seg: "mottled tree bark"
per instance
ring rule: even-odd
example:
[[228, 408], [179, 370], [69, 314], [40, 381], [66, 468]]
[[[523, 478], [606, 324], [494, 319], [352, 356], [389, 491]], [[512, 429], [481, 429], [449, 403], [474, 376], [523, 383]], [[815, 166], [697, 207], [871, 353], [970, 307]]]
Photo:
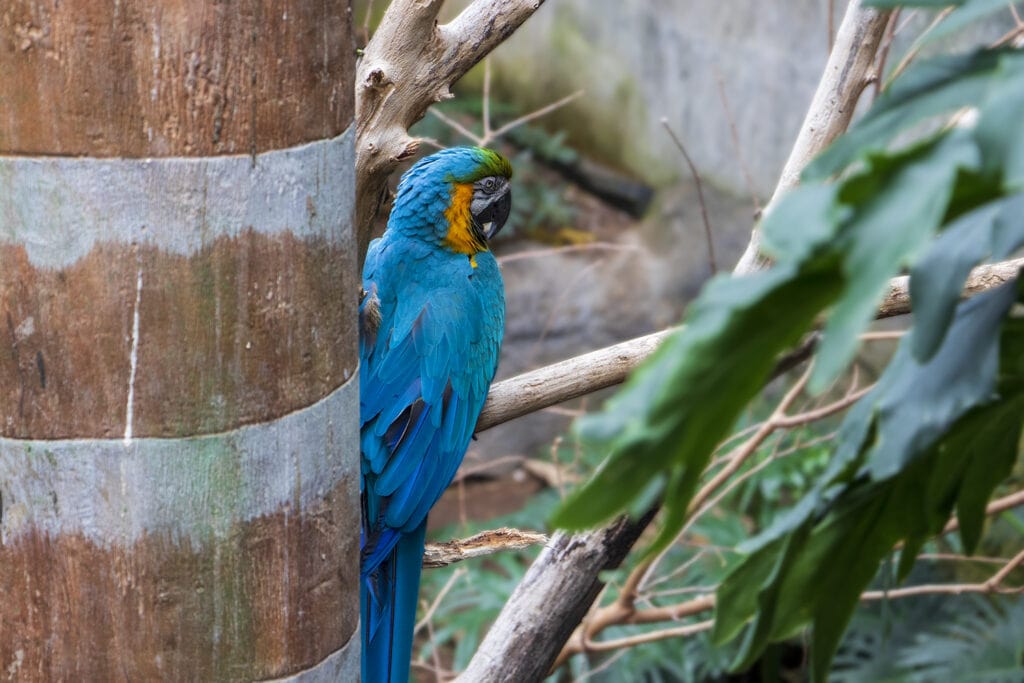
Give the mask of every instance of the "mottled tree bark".
[[358, 672], [358, 416], [354, 202], [354, 59], [348, 3], [313, 0], [240, 0], [231, 4], [188, 0], [61, 0], [9, 0], [0, 10], [0, 672], [14, 680], [340, 680]]

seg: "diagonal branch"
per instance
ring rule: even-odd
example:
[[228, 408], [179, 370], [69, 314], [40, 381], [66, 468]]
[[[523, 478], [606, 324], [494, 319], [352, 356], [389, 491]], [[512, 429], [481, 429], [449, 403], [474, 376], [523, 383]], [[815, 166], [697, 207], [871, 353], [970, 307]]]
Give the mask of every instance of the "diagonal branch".
[[[679, 328], [670, 329], [630, 340], [556, 363], [494, 384], [491, 388], [485, 405], [477, 424], [477, 433], [532, 412], [623, 382], [634, 369], [654, 352], [666, 338]], [[1000, 285], [1015, 277], [1024, 266], [1024, 257], [976, 267], [967, 279], [963, 293], [966, 298]], [[901, 276], [892, 279], [887, 293], [877, 312], [878, 319], [910, 313], [909, 277]]]
[[[800, 174], [811, 159], [845, 131], [853, 117], [860, 95], [871, 79], [877, 77], [873, 72], [876, 52], [883, 38], [885, 27], [892, 12], [860, 7], [860, 0], [852, 0], [840, 27], [824, 73], [766, 211], [770, 211], [780, 196], [798, 184]], [[759, 228], [755, 227], [747, 247], [736, 267], [736, 272], [744, 273], [759, 269], [764, 263], [760, 255], [761, 237]]]

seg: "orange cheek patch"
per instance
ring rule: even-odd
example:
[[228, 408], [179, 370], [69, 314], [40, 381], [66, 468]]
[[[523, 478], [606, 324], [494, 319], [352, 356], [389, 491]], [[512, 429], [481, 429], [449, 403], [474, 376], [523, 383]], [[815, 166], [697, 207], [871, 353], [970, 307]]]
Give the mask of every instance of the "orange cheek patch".
[[473, 184], [462, 183], [453, 185], [449, 207], [444, 213], [449, 226], [448, 233], [444, 240], [444, 245], [456, 252], [471, 256], [487, 249], [486, 245], [473, 233], [471, 226], [470, 207], [473, 195]]

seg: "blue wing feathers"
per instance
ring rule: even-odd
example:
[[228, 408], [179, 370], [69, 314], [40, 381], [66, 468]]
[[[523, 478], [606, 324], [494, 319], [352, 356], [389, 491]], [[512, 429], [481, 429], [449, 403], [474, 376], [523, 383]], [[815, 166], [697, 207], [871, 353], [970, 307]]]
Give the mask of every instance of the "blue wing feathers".
[[466, 451], [496, 367], [504, 314], [504, 303], [498, 266], [489, 252], [477, 254], [475, 270], [465, 256], [426, 248], [407, 238], [385, 236], [373, 243], [367, 256], [363, 287], [379, 306], [380, 325], [361, 340], [361, 403], [363, 475], [362, 592], [366, 633], [364, 678], [369, 682], [407, 680], [426, 516], [452, 479]]

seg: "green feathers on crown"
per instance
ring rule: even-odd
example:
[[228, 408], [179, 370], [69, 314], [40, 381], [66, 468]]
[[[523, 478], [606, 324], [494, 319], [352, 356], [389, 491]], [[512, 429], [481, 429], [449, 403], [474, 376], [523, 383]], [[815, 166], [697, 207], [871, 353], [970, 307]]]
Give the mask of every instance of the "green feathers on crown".
[[489, 176], [500, 176], [511, 179], [513, 172], [511, 164], [504, 156], [488, 148], [476, 147], [470, 149], [477, 162], [476, 167], [467, 174], [455, 177], [456, 181], [462, 183], [472, 183]]

